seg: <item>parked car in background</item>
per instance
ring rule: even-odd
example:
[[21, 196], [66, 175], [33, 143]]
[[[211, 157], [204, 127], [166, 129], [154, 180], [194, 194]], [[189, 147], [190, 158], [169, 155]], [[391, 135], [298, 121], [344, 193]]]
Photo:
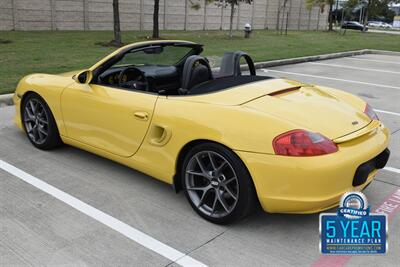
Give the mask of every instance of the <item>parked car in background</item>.
[[368, 26], [363, 27], [365, 26], [364, 25], [356, 21], [345, 21], [344, 23], [343, 21], [341, 28], [344, 29], [351, 29], [355, 30], [366, 31], [368, 30]]
[[393, 26], [390, 24], [383, 22], [382, 22], [380, 27], [383, 28], [387, 29], [391, 29]]
[[369, 21], [368, 24], [368, 26], [373, 27], [380, 27], [381, 26], [381, 22], [379, 21]]
[[368, 21], [368, 26], [373, 27], [388, 29], [392, 28], [393, 26], [390, 24], [380, 21], [370, 21], [369, 23]]

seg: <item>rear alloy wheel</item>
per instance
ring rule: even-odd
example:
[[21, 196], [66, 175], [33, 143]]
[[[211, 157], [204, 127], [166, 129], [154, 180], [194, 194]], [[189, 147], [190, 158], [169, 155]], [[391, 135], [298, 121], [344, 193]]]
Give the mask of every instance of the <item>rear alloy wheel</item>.
[[35, 147], [45, 150], [51, 149], [61, 144], [61, 142], [56, 124], [50, 110], [45, 102], [41, 97], [37, 95], [32, 93], [26, 97], [23, 102], [21, 111], [22, 113], [22, 118], [23, 126], [27, 134], [28, 138]]
[[211, 143], [207, 144], [203, 144], [192, 149], [186, 157], [184, 162], [184, 166], [182, 175], [183, 179], [183, 186], [186, 196], [194, 210], [204, 218], [214, 223], [225, 224], [242, 218], [250, 212], [254, 206], [255, 200], [255, 196], [254, 187], [246, 168], [239, 158], [231, 151], [220, 145]]

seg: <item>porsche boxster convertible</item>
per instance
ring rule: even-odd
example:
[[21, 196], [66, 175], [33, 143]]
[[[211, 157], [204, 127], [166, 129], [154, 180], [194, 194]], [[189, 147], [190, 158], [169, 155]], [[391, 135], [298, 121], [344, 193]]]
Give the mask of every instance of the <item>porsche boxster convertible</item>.
[[229, 223], [244, 217], [260, 204], [265, 211], [273, 213], [314, 213], [334, 207], [346, 191], [363, 190], [373, 179], [378, 169], [383, 168], [388, 160], [389, 131], [379, 120], [373, 109], [361, 99], [346, 92], [330, 88], [305, 84], [290, 80], [257, 75], [251, 56], [241, 51], [224, 53], [218, 70], [211, 68], [208, 60], [200, 55], [203, 50], [202, 45], [186, 41], [163, 40], [134, 43], [123, 47], [110, 54], [88, 69], [55, 75], [45, 74], [29, 74], [19, 82], [14, 97], [16, 111], [15, 122], [36, 148], [48, 150], [63, 144], [68, 144], [91, 152], [133, 168], [172, 185], [176, 191], [183, 191], [192, 207], [200, 216], [214, 223]]

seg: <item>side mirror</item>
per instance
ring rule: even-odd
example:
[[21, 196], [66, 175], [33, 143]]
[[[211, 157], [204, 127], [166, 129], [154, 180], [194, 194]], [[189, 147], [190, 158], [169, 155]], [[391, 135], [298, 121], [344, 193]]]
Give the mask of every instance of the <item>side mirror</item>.
[[90, 70], [85, 70], [73, 76], [74, 81], [81, 84], [89, 84], [91, 81], [93, 77], [92, 71]]

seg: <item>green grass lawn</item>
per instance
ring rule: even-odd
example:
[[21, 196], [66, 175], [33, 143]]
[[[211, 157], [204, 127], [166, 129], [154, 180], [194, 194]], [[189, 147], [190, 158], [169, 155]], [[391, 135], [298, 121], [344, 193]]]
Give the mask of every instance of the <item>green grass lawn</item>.
[[[46, 31], [30, 32], [0, 31], [0, 93], [13, 92], [19, 79], [30, 73], [59, 73], [71, 70], [87, 68], [114, 49], [101, 46], [95, 43], [105, 43], [111, 40], [113, 35], [112, 31], [58, 31], [52, 32]], [[227, 32], [219, 31], [198, 31], [194, 32], [174, 31], [161, 32], [162, 39], [178, 39], [194, 41], [205, 45], [204, 55], [212, 59], [217, 59], [227, 51], [243, 50], [247, 52], [257, 61], [263, 61], [343, 51], [363, 49], [367, 48], [400, 51], [400, 35], [394, 35], [374, 33], [364, 33], [348, 31], [344, 37], [334, 32], [298, 31], [289, 32], [287, 36], [281, 36], [272, 31], [258, 30], [253, 32], [252, 38], [248, 39], [242, 38], [243, 32], [236, 32], [235, 37], [231, 39], [227, 36]], [[123, 32], [123, 43], [130, 43], [145, 40], [147, 35], [151, 32]]]

